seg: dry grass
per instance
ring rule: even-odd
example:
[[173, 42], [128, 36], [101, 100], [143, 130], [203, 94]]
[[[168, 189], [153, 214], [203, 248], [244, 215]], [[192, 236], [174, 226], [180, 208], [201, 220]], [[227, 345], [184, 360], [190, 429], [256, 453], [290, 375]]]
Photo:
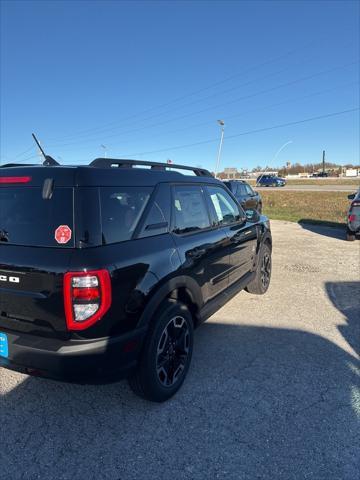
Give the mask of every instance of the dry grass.
[[285, 191], [262, 191], [261, 195], [263, 199], [263, 212], [271, 219], [287, 220], [297, 222], [304, 220], [315, 223], [344, 224], [346, 220], [346, 215], [349, 204], [346, 192], [334, 192], [292, 191]]

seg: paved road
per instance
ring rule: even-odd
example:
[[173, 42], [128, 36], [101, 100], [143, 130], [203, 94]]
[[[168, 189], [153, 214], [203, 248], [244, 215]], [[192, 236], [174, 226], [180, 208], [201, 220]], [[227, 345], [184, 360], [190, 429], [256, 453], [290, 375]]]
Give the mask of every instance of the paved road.
[[[298, 185], [288, 184], [283, 187], [256, 187], [256, 190], [263, 191], [273, 190], [280, 191], [285, 191], [289, 190], [294, 191], [339, 191], [353, 193], [359, 188], [355, 185], [340, 185], [336, 184], [332, 185]], [[360, 187], [360, 181], [359, 184]]]
[[134, 479], [249, 480], [261, 479], [278, 480], [354, 480], [360, 477], [360, 373], [359, 282], [360, 242], [344, 242], [344, 231], [310, 226], [311, 231], [296, 224], [273, 221], [274, 267], [272, 284], [267, 295], [259, 297], [242, 292], [198, 330], [192, 368], [182, 389], [174, 399], [162, 405], [148, 403], [135, 397], [124, 382], [103, 386], [70, 385], [25, 376], [0, 369], [0, 479], [65, 479], [74, 480], [95, 479], [130, 480]]

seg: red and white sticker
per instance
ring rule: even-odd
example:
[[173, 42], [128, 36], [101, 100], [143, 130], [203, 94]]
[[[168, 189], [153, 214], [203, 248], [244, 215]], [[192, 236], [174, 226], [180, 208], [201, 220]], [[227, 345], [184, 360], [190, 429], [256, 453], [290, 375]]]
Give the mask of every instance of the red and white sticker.
[[71, 239], [72, 235], [72, 231], [69, 226], [65, 225], [60, 225], [55, 231], [55, 240], [60, 244], [64, 244], [68, 243]]

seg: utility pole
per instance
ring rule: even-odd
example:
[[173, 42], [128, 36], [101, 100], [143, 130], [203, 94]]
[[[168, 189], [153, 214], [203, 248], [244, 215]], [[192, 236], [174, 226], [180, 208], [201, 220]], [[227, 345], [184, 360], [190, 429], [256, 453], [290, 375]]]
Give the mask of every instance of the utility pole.
[[322, 163], [322, 169], [324, 175], [325, 172], [325, 150], [323, 150]]
[[215, 169], [215, 178], [217, 177], [218, 171], [219, 168], [221, 155], [223, 142], [224, 135], [224, 131], [225, 123], [223, 120], [219, 120], [217, 121], [221, 128], [221, 134], [220, 141], [217, 158]]

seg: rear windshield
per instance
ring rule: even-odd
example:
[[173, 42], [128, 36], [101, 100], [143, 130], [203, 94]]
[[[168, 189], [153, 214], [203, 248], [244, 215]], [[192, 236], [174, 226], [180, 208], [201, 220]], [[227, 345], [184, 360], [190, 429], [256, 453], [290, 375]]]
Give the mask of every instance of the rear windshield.
[[54, 189], [51, 199], [42, 199], [42, 187], [0, 187], [0, 244], [6, 244], [32, 246], [59, 247], [68, 248], [74, 246], [73, 209], [73, 189], [68, 187]]
[[351, 207], [351, 214], [357, 215], [359, 218], [360, 220], [360, 200], [355, 202], [357, 203]]

